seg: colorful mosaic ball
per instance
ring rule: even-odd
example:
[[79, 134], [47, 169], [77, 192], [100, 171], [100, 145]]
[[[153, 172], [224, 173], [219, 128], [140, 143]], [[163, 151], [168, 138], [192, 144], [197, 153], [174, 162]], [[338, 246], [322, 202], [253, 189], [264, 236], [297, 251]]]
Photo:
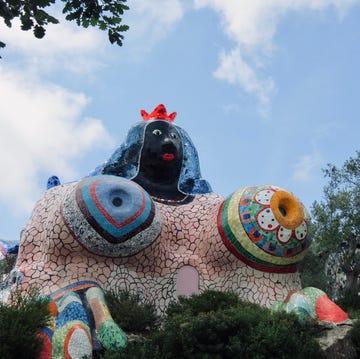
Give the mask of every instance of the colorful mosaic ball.
[[153, 201], [147, 192], [134, 182], [120, 177], [103, 175], [85, 178], [75, 185], [64, 201], [62, 211], [65, 222], [76, 239], [88, 250], [92, 253], [111, 257], [122, 257], [134, 255], [148, 246], [157, 238], [160, 232], [161, 226]]
[[284, 301], [279, 301], [274, 303], [271, 310], [278, 311], [285, 311], [288, 313], [293, 313], [297, 314], [301, 321], [309, 317], [323, 321], [337, 323], [341, 323], [349, 319], [347, 313], [342, 310], [337, 304], [330, 300], [328, 296], [322, 290], [312, 287], [307, 287], [299, 291], [290, 291], [287, 297]]
[[224, 201], [219, 212], [218, 225], [224, 244], [235, 256], [250, 266], [261, 271], [284, 273], [295, 272], [299, 263], [303, 258], [310, 244], [309, 232], [310, 218], [308, 213], [300, 201], [292, 194], [278, 187], [267, 185], [246, 187], [235, 192]]

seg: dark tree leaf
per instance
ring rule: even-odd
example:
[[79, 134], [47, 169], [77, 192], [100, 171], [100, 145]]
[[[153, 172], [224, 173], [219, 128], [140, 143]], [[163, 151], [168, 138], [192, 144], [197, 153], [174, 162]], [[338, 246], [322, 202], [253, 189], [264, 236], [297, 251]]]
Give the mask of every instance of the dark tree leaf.
[[33, 30], [34, 34], [35, 37], [39, 39], [43, 38], [45, 35], [46, 30], [45, 29], [44, 27], [37, 25], [35, 25]]
[[[345, 285], [343, 289], [345, 291], [351, 287], [355, 287], [359, 285], [360, 265], [359, 261], [360, 249], [360, 151], [357, 151], [357, 156], [346, 161], [341, 168], [329, 164], [324, 170], [325, 177], [329, 178], [329, 182], [324, 188], [324, 194], [322, 202], [314, 202], [312, 208], [314, 235], [314, 245], [317, 252], [328, 258], [336, 258], [336, 264], [346, 277]], [[334, 281], [334, 278], [329, 278], [330, 281]], [[336, 293], [337, 296], [343, 293]]]
[[32, 28], [34, 24], [33, 20], [32, 20], [28, 14], [23, 14], [25, 15], [20, 16], [20, 20], [22, 24], [21, 27], [22, 30], [26, 31]]
[[[105, 0], [101, 1], [95, 0], [87, 0], [83, 1], [75, 0], [61, 0], [64, 5], [62, 11], [68, 21], [75, 21], [77, 25], [86, 28], [90, 26], [97, 27], [101, 30], [108, 32], [108, 36], [110, 43], [122, 46], [123, 32], [129, 30], [127, 25], [119, 25], [122, 20], [121, 15], [130, 8], [125, 4], [127, 0]], [[21, 29], [26, 31], [32, 29], [35, 37], [40, 38], [44, 37], [46, 31], [45, 26], [50, 23], [56, 24], [60, 21], [48, 13], [44, 9], [56, 3], [56, 0], [10, 0], [6, 1], [0, 0], [0, 17], [8, 27], [12, 27], [12, 19], [19, 18], [21, 22]], [[2, 42], [0, 42], [0, 49], [6, 45]]]

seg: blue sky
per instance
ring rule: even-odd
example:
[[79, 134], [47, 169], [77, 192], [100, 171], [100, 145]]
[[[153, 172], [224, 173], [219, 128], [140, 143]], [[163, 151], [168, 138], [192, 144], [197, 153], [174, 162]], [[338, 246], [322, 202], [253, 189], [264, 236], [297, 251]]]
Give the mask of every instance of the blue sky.
[[129, 0], [130, 9], [123, 19], [131, 28], [125, 35], [124, 47], [108, 45], [106, 34], [94, 29], [80, 29], [65, 21], [49, 27], [43, 40], [34, 39], [30, 33], [20, 31], [16, 23], [10, 31], [0, 24], [0, 38], [8, 44], [0, 61], [0, 164], [2, 171], [0, 187], [0, 239], [18, 239], [21, 229], [25, 226], [35, 202], [45, 190], [47, 178], [55, 173], [64, 182], [80, 179], [109, 157], [117, 145], [121, 143], [131, 125], [140, 120], [140, 108], [149, 112], [160, 103], [164, 103], [169, 112], [177, 111], [176, 123], [187, 131], [198, 149], [203, 177], [211, 183], [214, 191], [226, 197], [236, 190], [254, 184], [273, 184], [293, 192], [309, 209], [314, 200], [321, 200], [325, 180], [321, 171], [328, 162], [339, 166], [359, 149], [360, 116], [360, 0], [184, 0]]

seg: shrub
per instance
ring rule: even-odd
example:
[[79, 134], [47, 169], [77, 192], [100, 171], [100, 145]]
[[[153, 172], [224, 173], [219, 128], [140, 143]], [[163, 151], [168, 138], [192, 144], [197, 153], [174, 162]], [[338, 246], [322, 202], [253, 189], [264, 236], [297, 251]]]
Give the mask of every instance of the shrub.
[[37, 332], [41, 327], [46, 326], [50, 319], [50, 315], [48, 307], [49, 299], [44, 297], [40, 297], [37, 290], [30, 290], [25, 294], [22, 292], [13, 292], [11, 299], [11, 305], [0, 303], [0, 358], [5, 359], [27, 359], [36, 358], [42, 347], [42, 340], [37, 336]]
[[329, 291], [328, 279], [325, 273], [325, 263], [324, 259], [320, 256], [313, 253], [310, 249], [300, 264], [299, 270], [302, 284], [302, 288], [311, 287], [319, 288], [328, 294]]
[[360, 288], [354, 288], [354, 289], [346, 291], [341, 299], [338, 300], [338, 304], [340, 305], [345, 309], [360, 309], [360, 298], [359, 291], [360, 293]]
[[353, 342], [358, 357], [360, 357], [360, 320], [357, 320], [354, 324], [354, 325], [350, 333], [352, 342]]
[[322, 358], [321, 350], [318, 343], [314, 340], [316, 328], [313, 322], [300, 323], [295, 315], [291, 315], [284, 313], [273, 313], [266, 309], [254, 304], [242, 302], [231, 293], [222, 293], [207, 291], [200, 295], [189, 298], [181, 298], [177, 304], [172, 304], [169, 309], [162, 328], [152, 334], [149, 340], [139, 343], [133, 343], [121, 353], [105, 354], [104, 358], [109, 359], [121, 358], [160, 359], [188, 359], [249, 358], [253, 359], [270, 358], [308, 358]]
[[11, 271], [15, 264], [17, 256], [12, 254], [8, 254], [6, 257], [1, 260], [0, 261], [0, 277], [7, 274]]
[[154, 343], [159, 349], [162, 358], [262, 358], [274, 357], [279, 358], [321, 358], [320, 348], [313, 338], [314, 331], [309, 323], [302, 325], [295, 316], [284, 313], [272, 313], [268, 310], [255, 305], [239, 301], [235, 306], [214, 311], [201, 312], [195, 316], [178, 314], [167, 319], [163, 329], [154, 337]]
[[174, 316], [174, 315], [187, 313], [189, 315], [195, 316], [201, 313], [205, 313], [213, 311], [217, 311], [223, 309], [231, 307], [239, 303], [238, 294], [230, 291], [228, 292], [223, 292], [212, 290], [208, 290], [199, 295], [195, 295], [191, 297], [179, 297], [177, 302], [174, 302], [170, 304], [167, 310], [167, 316], [170, 317]]
[[123, 349], [119, 352], [109, 352], [111, 351], [106, 352], [99, 357], [99, 359], [163, 359], [157, 351], [156, 353], [156, 348], [153, 344], [151, 340], [146, 341], [148, 342], [129, 342], [126, 348]]
[[351, 318], [359, 318], [360, 320], [360, 298], [359, 291], [360, 293], [360, 288], [354, 288], [354, 289], [346, 291], [343, 297], [338, 300], [337, 304], [348, 313]]
[[133, 294], [127, 291], [121, 290], [113, 290], [105, 293], [106, 301], [111, 314], [115, 322], [126, 332], [148, 332], [157, 328], [159, 324], [159, 316], [157, 315], [155, 305], [148, 302], [142, 302], [138, 294]]

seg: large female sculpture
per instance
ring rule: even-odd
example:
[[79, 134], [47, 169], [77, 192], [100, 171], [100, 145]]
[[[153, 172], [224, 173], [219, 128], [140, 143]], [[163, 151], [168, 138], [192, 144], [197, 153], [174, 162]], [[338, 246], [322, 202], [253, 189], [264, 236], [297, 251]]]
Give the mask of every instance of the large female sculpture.
[[201, 178], [196, 149], [185, 131], [173, 123], [176, 113], [168, 114], [164, 106], [160, 105], [151, 113], [141, 112], [144, 121], [134, 126], [129, 132], [125, 141], [106, 163], [100, 166], [89, 176], [78, 182], [61, 185], [56, 181], [38, 202], [22, 237], [18, 259], [11, 278], [15, 278], [12, 285], [26, 291], [31, 286], [41, 286], [43, 293], [51, 296], [57, 308], [57, 316], [53, 327], [43, 332], [47, 353], [56, 357], [77, 358], [101, 348], [116, 350], [126, 345], [126, 336], [113, 321], [104, 301], [103, 290], [118, 288], [140, 293], [142, 297], [155, 302], [160, 312], [164, 311], [169, 303], [180, 295], [189, 295], [206, 289], [235, 290], [244, 299], [269, 307], [279, 300], [284, 300], [292, 290], [301, 290], [297, 267], [310, 245], [308, 234], [309, 218], [301, 203], [291, 194], [275, 186], [253, 186], [236, 191], [226, 199], [212, 192], [209, 183]]

